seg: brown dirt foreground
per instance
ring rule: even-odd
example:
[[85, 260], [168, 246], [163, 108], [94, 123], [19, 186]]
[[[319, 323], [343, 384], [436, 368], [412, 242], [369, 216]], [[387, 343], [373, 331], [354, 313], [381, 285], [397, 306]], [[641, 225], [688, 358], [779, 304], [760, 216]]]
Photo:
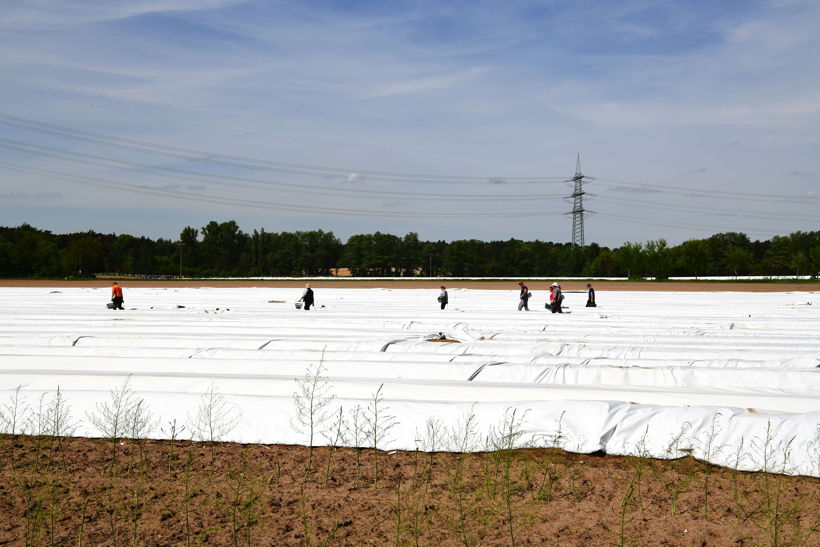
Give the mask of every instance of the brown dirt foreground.
[[544, 449], [472, 454], [405, 452], [317, 448], [312, 453], [313, 469], [305, 481], [308, 447], [242, 445], [181, 442], [11, 436], [0, 436], [0, 545], [388, 545], [819, 545], [820, 483], [817, 479], [740, 472], [708, 466], [690, 458], [674, 461], [574, 454]]

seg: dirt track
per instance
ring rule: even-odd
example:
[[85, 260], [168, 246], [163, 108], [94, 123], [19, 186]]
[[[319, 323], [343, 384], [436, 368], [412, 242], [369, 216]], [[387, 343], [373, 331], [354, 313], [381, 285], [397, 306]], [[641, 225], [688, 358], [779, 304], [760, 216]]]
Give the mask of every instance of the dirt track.
[[[287, 280], [189, 280], [183, 279], [151, 280], [120, 278], [120, 283], [125, 287], [221, 287], [226, 288], [249, 287], [271, 287], [288, 288], [303, 287], [308, 281], [313, 287], [328, 288], [354, 288], [435, 289], [443, 284], [450, 288], [489, 289], [495, 290], [518, 289], [515, 281], [424, 280], [420, 279], [373, 280]], [[820, 291], [820, 281], [775, 281], [767, 282], [693, 281], [645, 281], [641, 282], [627, 281], [597, 281], [592, 283], [596, 291], [682, 291], [777, 292], [797, 291], [801, 292]], [[0, 279], [0, 287], [111, 287], [111, 279], [81, 280], [50, 280]], [[583, 280], [561, 281], [563, 291], [584, 290], [587, 282]], [[523, 279], [533, 290], [546, 288], [551, 282], [539, 281], [529, 281]]]

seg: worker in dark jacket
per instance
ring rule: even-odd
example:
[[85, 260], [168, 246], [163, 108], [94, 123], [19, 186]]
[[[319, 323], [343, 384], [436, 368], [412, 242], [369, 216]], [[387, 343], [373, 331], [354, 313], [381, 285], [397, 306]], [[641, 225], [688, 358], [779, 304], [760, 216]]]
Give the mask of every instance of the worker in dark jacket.
[[304, 309], [309, 310], [314, 304], [314, 293], [311, 288], [310, 284], [306, 284], [306, 287], [301, 298], [300, 297], [300, 301], [304, 302]]
[[563, 297], [562, 292], [559, 284], [556, 281], [551, 288], [551, 296], [552, 304], [551, 313], [563, 313], [561, 303], [562, 305]]
[[595, 291], [590, 282], [587, 284], [588, 294], [588, 299], [586, 305], [586, 307], [597, 307], [596, 301], [595, 298]]
[[528, 301], [531, 296], [527, 286], [523, 282], [519, 282], [518, 284], [520, 288], [519, 296], [519, 300], [518, 311], [523, 311], [521, 310], [529, 311], [528, 305]]
[[443, 311], [448, 303], [448, 294], [445, 286], [442, 285], [440, 288], [441, 290], [440, 294], [437, 299], [441, 306], [441, 308]]

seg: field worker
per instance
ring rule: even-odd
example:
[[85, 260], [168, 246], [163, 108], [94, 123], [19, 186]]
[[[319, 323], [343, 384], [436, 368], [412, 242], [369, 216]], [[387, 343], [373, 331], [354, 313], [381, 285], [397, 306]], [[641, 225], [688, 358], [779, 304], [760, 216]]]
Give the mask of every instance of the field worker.
[[314, 304], [314, 293], [311, 288], [310, 284], [306, 284], [306, 287], [300, 300], [300, 301], [304, 302], [304, 309], [309, 310]]
[[117, 310], [124, 310], [122, 305], [124, 300], [123, 295], [122, 287], [117, 283], [119, 282], [114, 281], [112, 286], [112, 290], [111, 297], [113, 304], [113, 309]]
[[443, 284], [440, 288], [441, 290], [440, 294], [437, 299], [441, 306], [441, 309], [444, 310], [448, 302], [448, 294], [445, 286]]
[[557, 282], [553, 282], [551, 290], [551, 299], [552, 305], [551, 309], [552, 313], [563, 313], [561, 307], [561, 303], [563, 299], [562, 292], [560, 286]]
[[519, 299], [518, 311], [524, 310], [529, 311], [528, 305], [528, 301], [531, 296], [527, 286], [522, 282], [517, 282], [520, 288]]
[[595, 291], [590, 282], [587, 284], [588, 294], [588, 299], [585, 307], [597, 307], [595, 296]]

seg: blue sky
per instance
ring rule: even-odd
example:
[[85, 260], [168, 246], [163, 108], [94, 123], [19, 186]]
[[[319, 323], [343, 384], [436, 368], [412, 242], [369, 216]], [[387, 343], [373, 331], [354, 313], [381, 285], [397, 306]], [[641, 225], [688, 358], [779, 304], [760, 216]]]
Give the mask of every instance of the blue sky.
[[586, 186], [586, 241], [609, 245], [665, 238], [673, 244], [723, 231], [743, 231], [755, 239], [820, 228], [820, 32], [820, 3], [812, 0], [687, 1], [683, 0], [450, 2], [327, 2], [212, 0], [101, 1], [6, 0], [0, 10], [0, 225], [30, 224], [58, 232], [88, 230], [176, 238], [183, 227], [234, 218], [245, 231], [331, 230], [343, 239], [355, 233], [416, 231], [424, 239], [537, 239], [564, 242], [571, 240], [570, 184], [579, 152], [584, 173], [595, 178]]

